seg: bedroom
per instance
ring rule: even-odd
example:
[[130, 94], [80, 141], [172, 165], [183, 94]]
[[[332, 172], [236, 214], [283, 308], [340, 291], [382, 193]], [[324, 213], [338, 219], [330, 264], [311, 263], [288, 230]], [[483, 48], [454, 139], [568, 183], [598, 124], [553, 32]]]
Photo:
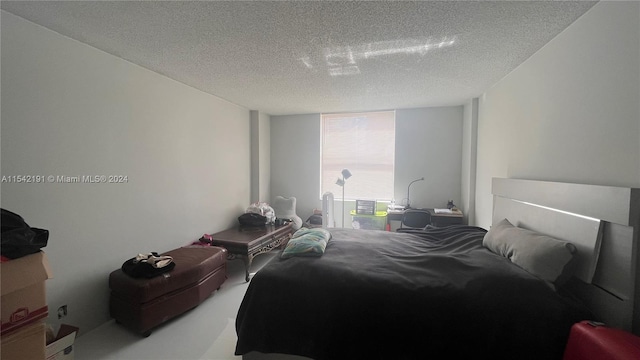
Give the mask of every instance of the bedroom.
[[[24, 215], [30, 223], [50, 230], [53, 234], [46, 250], [53, 264], [54, 278], [47, 283], [50, 308], [69, 304], [68, 321], [88, 330], [108, 321], [105, 275], [142, 247], [165, 250], [209, 232], [229, 227], [252, 199], [252, 189], [257, 183], [259, 198], [280, 194], [294, 194], [300, 198], [299, 213], [303, 216], [319, 205], [315, 187], [309, 190], [289, 175], [302, 169], [287, 167], [278, 143], [288, 143], [299, 148], [298, 154], [315, 156], [314, 150], [302, 146], [318, 141], [315, 115], [271, 116], [259, 109], [257, 113], [194, 89], [3, 12], [2, 38], [2, 174], [43, 173], [60, 175], [103, 174], [129, 175], [130, 183], [103, 187], [2, 185], [2, 206]], [[456, 113], [456, 124], [450, 126], [461, 152], [455, 166], [445, 168], [455, 176], [453, 187], [440, 192], [456, 195], [466, 214], [473, 215], [473, 222], [485, 228], [490, 225], [492, 204], [490, 186], [491, 177], [512, 177], [640, 187], [640, 119], [638, 3], [599, 3], [498, 83], [472, 99], [448, 109], [428, 108], [405, 110], [408, 115], [446, 111]], [[264, 132], [259, 145], [271, 147], [271, 158], [260, 159], [261, 174], [258, 181], [250, 181], [251, 115], [260, 117]], [[415, 188], [416, 197], [424, 197], [425, 205], [440, 202], [426, 186]], [[293, 138], [279, 131], [282, 126], [292, 130], [291, 122], [311, 139]], [[19, 34], [19, 42], [6, 41], [10, 32]], [[475, 172], [471, 171], [472, 153], [478, 158]], [[32, 51], [46, 51], [46, 56], [32, 56]], [[424, 167], [424, 176], [430, 178], [432, 171]], [[471, 134], [477, 129], [477, 145]]]

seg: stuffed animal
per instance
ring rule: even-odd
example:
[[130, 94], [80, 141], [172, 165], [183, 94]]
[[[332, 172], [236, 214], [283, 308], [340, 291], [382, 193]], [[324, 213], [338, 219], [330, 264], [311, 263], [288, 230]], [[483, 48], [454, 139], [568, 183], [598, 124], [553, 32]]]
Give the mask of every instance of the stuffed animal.
[[302, 226], [302, 220], [296, 213], [296, 197], [291, 197], [287, 198], [280, 196], [276, 196], [273, 203], [273, 208], [275, 212], [276, 218], [281, 219], [290, 219], [292, 222], [294, 230], [299, 230]]

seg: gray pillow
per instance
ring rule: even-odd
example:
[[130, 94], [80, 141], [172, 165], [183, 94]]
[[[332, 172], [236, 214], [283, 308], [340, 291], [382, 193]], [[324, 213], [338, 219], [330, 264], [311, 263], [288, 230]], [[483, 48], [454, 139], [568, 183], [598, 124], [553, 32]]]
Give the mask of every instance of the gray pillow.
[[490, 228], [483, 240], [483, 245], [493, 252], [509, 259], [515, 264], [532, 274], [544, 280], [553, 287], [562, 285], [571, 276], [574, 269], [576, 249], [574, 245], [568, 242], [560, 240], [529, 230], [514, 226], [508, 220], [504, 219]]

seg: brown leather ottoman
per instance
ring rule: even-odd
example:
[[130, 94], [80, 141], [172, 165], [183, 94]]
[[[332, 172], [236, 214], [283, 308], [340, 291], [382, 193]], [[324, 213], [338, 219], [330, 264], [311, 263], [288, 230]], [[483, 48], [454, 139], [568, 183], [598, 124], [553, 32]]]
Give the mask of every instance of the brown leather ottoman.
[[110, 301], [110, 314], [116, 321], [135, 331], [147, 336], [151, 335], [151, 329], [197, 306], [203, 301], [225, 281], [227, 276], [226, 264], [227, 258], [227, 252], [225, 248], [208, 246], [188, 246], [169, 251], [160, 255], [168, 255], [172, 257], [175, 267], [167, 273], [151, 278], [134, 278], [126, 274], [120, 269], [113, 271], [109, 277], [109, 286], [111, 290]]

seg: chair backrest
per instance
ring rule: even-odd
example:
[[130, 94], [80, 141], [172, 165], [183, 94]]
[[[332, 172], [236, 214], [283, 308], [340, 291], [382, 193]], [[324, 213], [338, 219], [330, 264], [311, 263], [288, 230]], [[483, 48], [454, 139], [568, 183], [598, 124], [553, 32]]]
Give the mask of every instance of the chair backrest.
[[401, 223], [401, 227], [416, 228], [423, 228], [430, 224], [431, 224], [431, 216], [429, 212], [425, 210], [405, 210], [402, 219]]

